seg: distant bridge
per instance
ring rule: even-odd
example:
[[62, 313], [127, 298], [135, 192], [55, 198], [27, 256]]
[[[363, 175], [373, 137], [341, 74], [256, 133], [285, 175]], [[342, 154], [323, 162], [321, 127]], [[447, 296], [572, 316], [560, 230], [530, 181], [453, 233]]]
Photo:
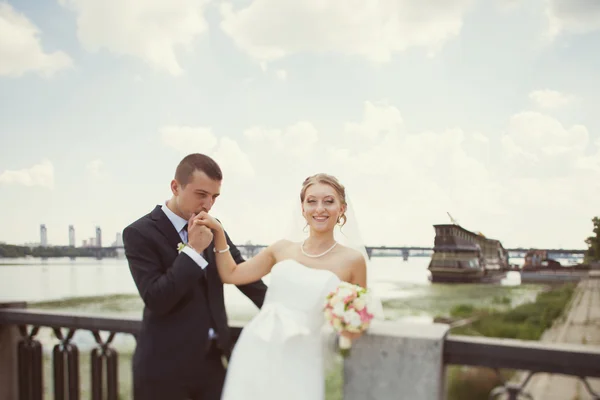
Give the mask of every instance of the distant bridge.
[[[402, 257], [405, 261], [410, 257], [431, 257], [433, 251], [433, 247], [411, 246], [366, 246], [367, 254], [369, 258], [376, 257]], [[585, 253], [586, 249], [537, 249], [540, 250], [547, 250], [548, 258], [555, 259], [564, 259], [581, 258]], [[121, 257], [124, 252], [123, 246], [110, 246], [112, 247], [89, 248], [90, 252], [97, 258]], [[235, 246], [248, 258], [253, 257], [261, 250], [268, 246], [257, 244], [241, 244]], [[508, 248], [509, 258], [524, 258], [526, 254], [530, 249], [522, 248]]]

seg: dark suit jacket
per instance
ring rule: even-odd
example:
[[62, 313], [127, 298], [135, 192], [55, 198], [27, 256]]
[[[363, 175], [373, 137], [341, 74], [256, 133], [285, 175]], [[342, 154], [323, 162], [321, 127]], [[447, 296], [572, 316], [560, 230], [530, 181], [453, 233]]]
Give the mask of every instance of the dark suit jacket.
[[[231, 348], [231, 336], [228, 326], [223, 293], [223, 284], [220, 279], [215, 262], [214, 244], [209, 245], [203, 256], [209, 264], [204, 270], [185, 253], [178, 253], [177, 246], [182, 240], [165, 213], [157, 206], [154, 210], [126, 227], [123, 232], [125, 252], [131, 273], [144, 304], [141, 332], [138, 337], [133, 362], [134, 379], [154, 379], [183, 381], [198, 380], [200, 374], [206, 373], [203, 363], [205, 359], [212, 314], [220, 348], [228, 355]], [[263, 305], [266, 287], [261, 280], [253, 283], [237, 287], [259, 307]], [[239, 251], [227, 236], [232, 256], [238, 264], [244, 261]]]

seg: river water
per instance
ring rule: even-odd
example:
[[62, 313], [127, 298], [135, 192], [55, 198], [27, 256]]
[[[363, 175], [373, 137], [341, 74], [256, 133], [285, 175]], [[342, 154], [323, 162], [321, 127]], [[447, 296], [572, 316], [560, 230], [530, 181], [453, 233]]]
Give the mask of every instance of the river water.
[[[29, 307], [49, 309], [64, 312], [82, 312], [90, 314], [121, 316], [140, 318], [143, 306], [125, 259], [49, 259], [23, 258], [19, 259], [0, 259], [0, 302], [26, 301], [33, 304]], [[431, 323], [436, 315], [447, 315], [453, 306], [461, 304], [471, 304], [477, 307], [491, 306], [505, 307], [533, 300], [543, 285], [521, 284], [519, 272], [509, 272], [506, 279], [498, 284], [433, 284], [429, 281], [427, 268], [430, 257], [413, 257], [406, 261], [397, 257], [373, 257], [368, 264], [368, 285], [383, 301], [386, 320], [408, 320], [419, 323]], [[259, 310], [233, 285], [225, 285], [225, 300], [230, 321], [246, 322], [253, 317]], [[86, 332], [77, 331], [74, 340], [82, 350], [94, 346], [93, 336]], [[134, 348], [135, 342], [127, 335], [117, 335], [113, 344], [122, 350]], [[42, 329], [37, 337], [44, 343], [45, 353], [51, 350], [50, 344], [55, 342], [50, 329]], [[263, 281], [269, 286], [269, 275]], [[519, 264], [519, 259], [510, 261]]]
[[[0, 259], [0, 302], [18, 301], [39, 302], [76, 297], [105, 296], [119, 294], [137, 294], [137, 290], [131, 276], [125, 259], [106, 259], [100, 260], [81, 258], [74, 260], [64, 258], [43, 260], [34, 258], [20, 258], [18, 259]], [[487, 292], [492, 296], [515, 292], [509, 288], [521, 286], [519, 273], [510, 272], [507, 278], [490, 290], [490, 285], [484, 284], [455, 285], [431, 284], [428, 279], [427, 265], [430, 257], [413, 257], [406, 261], [397, 257], [375, 257], [370, 260], [368, 268], [368, 281], [375, 294], [385, 300], [394, 300], [398, 303], [438, 298], [441, 293], [457, 301], [470, 300], [474, 292], [480, 292], [485, 297]], [[246, 319], [257, 311], [254, 305], [232, 285], [226, 285], [225, 292], [226, 303], [229, 311], [236, 318]], [[403, 314], [427, 316], [428, 312], [420, 313], [418, 309], [427, 308], [416, 306], [417, 311]], [[269, 285], [269, 275], [264, 278], [265, 283]]]

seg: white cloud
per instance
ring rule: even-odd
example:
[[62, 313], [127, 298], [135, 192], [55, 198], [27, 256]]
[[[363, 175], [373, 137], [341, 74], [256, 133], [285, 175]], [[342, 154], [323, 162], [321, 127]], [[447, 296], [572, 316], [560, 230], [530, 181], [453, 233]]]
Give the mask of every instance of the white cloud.
[[68, 6], [77, 13], [78, 39], [89, 52], [96, 52], [104, 48], [118, 55], [128, 55], [140, 58], [158, 70], [165, 71], [173, 75], [180, 75], [183, 71], [177, 56], [178, 50], [192, 51], [195, 38], [207, 30], [207, 24], [204, 15], [204, 9], [208, 0], [131, 0], [124, 2], [120, 0], [58, 0], [61, 5]]
[[576, 100], [575, 96], [562, 93], [558, 91], [547, 89], [539, 90], [533, 91], [529, 94], [529, 98], [535, 102], [537, 106], [542, 108], [549, 109], [556, 109], [564, 107], [572, 103]]
[[[590, 143], [588, 129], [582, 125], [565, 126], [553, 117], [537, 112], [517, 113], [507, 121], [506, 133], [500, 137], [482, 132], [468, 132], [459, 128], [431, 131], [410, 132], [399, 109], [388, 103], [366, 101], [360, 118], [340, 124], [340, 133], [325, 135], [309, 121], [300, 121], [281, 128], [256, 126], [247, 129], [239, 142], [228, 138], [216, 139], [210, 153], [222, 166], [226, 175], [223, 192], [215, 212], [223, 206], [229, 232], [235, 240], [268, 243], [279, 238], [299, 204], [298, 195], [303, 180], [310, 174], [323, 171], [337, 176], [346, 187], [352, 199], [359, 225], [368, 235], [368, 244], [431, 244], [433, 234], [431, 225], [448, 221], [446, 211], [450, 213], [469, 229], [483, 232], [490, 237], [499, 238], [508, 246], [526, 242], [528, 246], [558, 246], [557, 220], [568, 230], [578, 233], [596, 211], [592, 199], [600, 195], [600, 143]], [[580, 247], [572, 242], [566, 246]]]
[[221, 140], [219, 146], [214, 153], [209, 153], [222, 168], [225, 180], [229, 176], [248, 178], [255, 176], [255, 171], [253, 165], [248, 156], [240, 147], [237, 142], [224, 136]]
[[176, 150], [184, 155], [197, 152], [209, 155], [217, 161], [223, 170], [224, 175], [250, 177], [254, 175], [254, 170], [252, 164], [244, 152], [235, 141], [225, 137], [219, 138], [212, 132], [211, 128], [205, 127], [199, 127], [170, 125], [163, 127], [159, 130], [164, 144]]
[[280, 69], [276, 71], [276, 77], [280, 80], [285, 81], [287, 78], [287, 71], [283, 69]]
[[522, 0], [494, 0], [494, 4], [496, 8], [497, 9], [502, 12], [511, 12], [517, 10], [522, 4]]
[[[444, 222], [448, 211], [469, 229], [482, 231], [492, 237], [499, 237], [506, 243], [523, 242], [524, 238], [514, 231], [516, 227], [526, 224], [529, 245], [557, 243], [556, 222], [560, 220], [567, 231], [580, 231], [581, 223], [597, 213], [592, 198], [600, 196], [600, 167], [600, 146], [589, 143], [588, 129], [580, 125], [566, 127], [556, 119], [540, 113], [526, 112], [516, 114], [508, 120], [507, 133], [500, 139], [501, 147], [496, 146], [495, 137], [479, 132], [469, 134], [458, 128], [437, 132], [407, 132], [398, 109], [385, 103], [374, 104], [366, 102], [362, 121], [346, 123], [346, 133], [354, 133], [356, 128], [373, 141], [370, 146], [361, 145], [329, 151], [330, 168], [339, 172], [346, 182], [357, 191], [353, 195], [361, 225], [369, 234], [369, 240], [378, 243], [428, 243], [431, 239], [430, 224]], [[388, 127], [386, 135], [378, 133], [383, 125]], [[489, 147], [495, 150], [495, 157], [488, 158]], [[473, 147], [479, 152], [466, 152]]]
[[212, 151], [217, 144], [218, 140], [209, 127], [196, 127], [171, 125], [169, 126], [165, 126], [160, 129], [160, 133], [163, 141], [166, 145], [175, 149], [182, 153], [191, 153], [195, 152], [206, 153]]
[[249, 145], [252, 146], [265, 149], [272, 149], [272, 151], [296, 156], [304, 156], [312, 150], [314, 145], [319, 141], [319, 135], [317, 129], [309, 122], [303, 120], [289, 126], [282, 130], [278, 129], [270, 129], [257, 126], [248, 129], [244, 132], [244, 136], [250, 141]]
[[106, 174], [103, 169], [104, 164], [102, 160], [98, 159], [91, 161], [86, 165], [86, 169], [88, 173], [92, 178], [96, 178], [97, 179], [106, 177]]
[[47, 160], [43, 160], [43, 161], [28, 168], [17, 170], [6, 170], [0, 173], [0, 184], [7, 184], [20, 185], [29, 187], [38, 186], [52, 189], [54, 186], [54, 168], [52, 163]]
[[489, 138], [479, 132], [476, 132], [471, 135], [471, 137], [472, 139], [478, 142], [483, 143], [489, 143]]
[[71, 58], [64, 51], [44, 52], [40, 40], [40, 30], [23, 14], [18, 12], [9, 4], [5, 2], [0, 2], [0, 76], [18, 77], [29, 72], [34, 72], [46, 77], [50, 77], [61, 70], [71, 67], [73, 63]]
[[394, 107], [389, 105], [385, 102], [373, 103], [368, 101], [364, 103], [364, 114], [363, 121], [359, 123], [353, 122], [349, 122], [345, 124], [346, 137], [359, 141], [366, 139], [371, 142], [387, 135], [396, 135], [403, 132], [403, 126], [404, 122], [399, 110]]
[[553, 38], [561, 34], [585, 34], [596, 30], [600, 30], [600, 2], [597, 0], [546, 0], [547, 4], [545, 12], [548, 19], [549, 27], [549, 36]]
[[[253, 190], [267, 197], [256, 204], [267, 203], [266, 210], [255, 210], [257, 215], [290, 216], [304, 178], [316, 172], [326, 172], [337, 176], [347, 188], [356, 209], [360, 227], [369, 232], [369, 241], [373, 243], [427, 243], [431, 236], [431, 224], [445, 217], [445, 211], [455, 211], [459, 214], [489, 213], [494, 217], [507, 211], [502, 207], [500, 185], [494, 181], [485, 165], [465, 152], [463, 145], [469, 135], [458, 129], [435, 132], [408, 133], [399, 110], [386, 102], [365, 102], [362, 119], [342, 124], [340, 134], [321, 135], [315, 126], [305, 120], [282, 129], [255, 127], [245, 130], [243, 146], [256, 169], [256, 177], [253, 182]], [[265, 231], [235, 226], [236, 237], [251, 238], [255, 241], [273, 240], [277, 237], [261, 238], [278, 230], [276, 226]], [[238, 216], [230, 213], [230, 218], [244, 219], [250, 227], [263, 223], [259, 217], [254, 223], [249, 215], [241, 212]], [[280, 225], [289, 222], [278, 219]]]
[[[522, 112], [510, 117], [506, 135], [501, 140], [507, 155], [511, 158], [507, 163], [512, 168], [528, 176], [535, 176], [541, 179], [556, 176], [564, 176], [570, 174], [575, 174], [579, 168], [589, 168], [590, 164], [582, 161], [585, 157], [585, 153], [589, 145], [589, 133], [586, 127], [581, 125], [574, 125], [570, 127], [564, 127], [560, 121], [547, 115], [536, 112]], [[596, 163], [600, 162], [599, 158]]]
[[342, 2], [331, 0], [255, 0], [244, 8], [236, 9], [229, 3], [224, 3], [221, 8], [223, 19], [221, 27], [241, 49], [260, 62], [267, 62], [300, 52], [332, 52], [363, 57], [377, 63], [388, 62], [393, 54], [415, 47], [422, 47], [430, 53], [437, 51], [449, 40], [459, 35], [463, 22], [463, 16], [471, 4], [472, 0], [449, 0], [444, 2], [429, 0], [417, 2], [410, 0], [367, 0], [359, 2]]

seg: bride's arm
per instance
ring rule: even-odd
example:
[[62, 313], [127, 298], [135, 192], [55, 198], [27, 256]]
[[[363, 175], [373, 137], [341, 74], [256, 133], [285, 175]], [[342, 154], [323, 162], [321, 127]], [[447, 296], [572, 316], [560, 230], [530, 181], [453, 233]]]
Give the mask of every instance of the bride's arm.
[[216, 263], [219, 274], [223, 283], [241, 285], [257, 281], [270, 272], [276, 261], [275, 255], [279, 247], [282, 247], [284, 241], [279, 241], [260, 251], [257, 255], [242, 263], [237, 264], [229, 251], [227, 240], [224, 229], [220, 223], [215, 219], [207, 214], [201, 213], [197, 218], [195, 223], [202, 224], [209, 227], [213, 232]]

